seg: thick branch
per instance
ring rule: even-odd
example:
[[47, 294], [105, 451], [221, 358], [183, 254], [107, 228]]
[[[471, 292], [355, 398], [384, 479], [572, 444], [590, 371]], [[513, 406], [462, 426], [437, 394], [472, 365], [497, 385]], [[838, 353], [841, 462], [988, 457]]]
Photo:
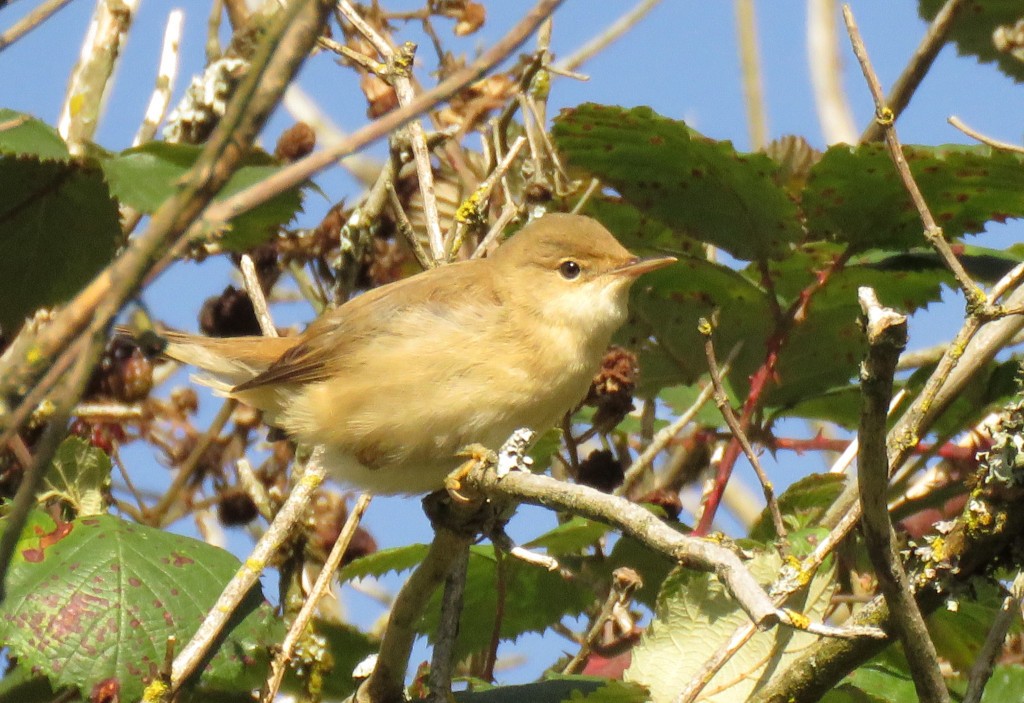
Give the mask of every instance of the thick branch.
[[858, 473], [863, 517], [863, 530], [867, 551], [874, 567], [879, 586], [893, 615], [892, 621], [904, 645], [915, 686], [922, 700], [941, 702], [950, 700], [939, 669], [937, 654], [914, 598], [910, 583], [903, 568], [888, 510], [887, 497], [889, 474], [885, 440], [888, 409], [892, 395], [893, 379], [899, 356], [907, 343], [907, 320], [905, 316], [880, 305], [872, 288], [860, 288], [859, 299], [867, 320], [866, 331], [869, 349], [861, 370], [862, 407], [859, 434]]
[[688, 567], [715, 573], [743, 609], [759, 627], [771, 626], [779, 620], [772, 602], [735, 553], [715, 542], [682, 534], [642, 507], [624, 499], [606, 494], [586, 486], [566, 483], [549, 477], [522, 472], [512, 472], [502, 477], [482, 466], [471, 471], [464, 483], [490, 497], [502, 496], [525, 502], [565, 511], [612, 525], [654, 550]]
[[404, 680], [413, 643], [417, 633], [416, 627], [432, 594], [448, 575], [456, 558], [467, 549], [474, 537], [469, 534], [459, 534], [444, 528], [438, 528], [427, 555], [403, 586], [393, 604], [376, 663], [370, 676], [357, 692], [355, 700], [359, 703], [402, 703], [404, 699]]
[[[928, 614], [947, 603], [951, 593], [958, 591], [957, 583], [963, 584], [980, 574], [985, 574], [1002, 559], [1013, 558], [1024, 530], [1024, 512], [1019, 507], [1022, 496], [1019, 472], [1006, 470], [1019, 454], [1015, 445], [1018, 429], [1024, 421], [1024, 406], [1014, 405], [1004, 411], [1002, 425], [995, 434], [997, 443], [990, 452], [984, 466], [986, 472], [979, 486], [973, 492], [962, 514], [943, 538], [941, 550], [918, 550], [923, 563], [916, 566], [911, 575], [913, 582], [942, 580], [934, 587], [928, 584], [917, 589], [915, 598], [922, 613]], [[808, 703], [818, 700], [852, 670], [864, 663], [887, 645], [883, 640], [824, 640], [811, 646], [781, 675], [751, 698], [758, 703]], [[868, 624], [886, 627], [890, 621], [890, 612], [883, 598], [878, 597], [858, 612], [853, 621], [856, 625]]]

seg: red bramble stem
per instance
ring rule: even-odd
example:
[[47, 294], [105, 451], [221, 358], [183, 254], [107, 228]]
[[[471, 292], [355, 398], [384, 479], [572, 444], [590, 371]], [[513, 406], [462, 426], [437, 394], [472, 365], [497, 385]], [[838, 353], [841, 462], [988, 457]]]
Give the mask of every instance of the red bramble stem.
[[[849, 255], [845, 253], [834, 258], [830, 265], [817, 273], [813, 282], [801, 291], [766, 342], [767, 353], [764, 362], [751, 377], [749, 390], [740, 417], [740, 426], [744, 433], [748, 433], [752, 418], [760, 405], [761, 399], [769, 381], [774, 378], [779, 356], [791, 329], [804, 320], [814, 295], [825, 286], [833, 274], [843, 268]], [[742, 449], [739, 440], [733, 437], [729, 443], [717, 468], [714, 484], [705, 498], [704, 507], [694, 532], [696, 536], [706, 535], [710, 532], [727, 483]], [[763, 276], [763, 283], [769, 296], [776, 296], [770, 274]]]

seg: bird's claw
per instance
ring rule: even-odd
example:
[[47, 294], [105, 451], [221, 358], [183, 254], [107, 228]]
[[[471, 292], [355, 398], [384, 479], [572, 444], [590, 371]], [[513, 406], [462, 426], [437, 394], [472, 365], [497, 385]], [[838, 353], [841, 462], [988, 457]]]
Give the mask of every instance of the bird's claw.
[[457, 457], [467, 459], [461, 465], [447, 476], [444, 483], [447, 491], [454, 501], [463, 504], [468, 504], [474, 501], [472, 497], [465, 495], [462, 491], [462, 482], [474, 468], [480, 465], [496, 465], [499, 457], [491, 450], [478, 443], [474, 443], [465, 447], [456, 454]]
[[476, 466], [494, 466], [497, 477], [502, 478], [512, 471], [529, 471], [533, 459], [525, 454], [537, 435], [530, 428], [522, 428], [514, 431], [497, 453], [478, 443], [470, 444], [458, 452], [455, 456], [468, 459], [445, 478], [445, 488], [454, 500], [464, 504], [473, 502], [472, 498], [462, 493], [462, 482]]

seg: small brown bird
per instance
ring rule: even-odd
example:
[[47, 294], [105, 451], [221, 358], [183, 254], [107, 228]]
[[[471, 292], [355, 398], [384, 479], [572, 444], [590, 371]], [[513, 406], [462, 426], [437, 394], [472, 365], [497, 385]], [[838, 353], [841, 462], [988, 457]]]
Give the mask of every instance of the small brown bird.
[[552, 427], [585, 396], [613, 333], [625, 320], [629, 288], [639, 275], [674, 263], [674, 257], [639, 259], [623, 247], [602, 225], [587, 217], [551, 213], [529, 224], [489, 257], [443, 266], [364, 293], [316, 320], [299, 336], [280, 338], [246, 337], [216, 339], [169, 332], [167, 355], [205, 371], [205, 384], [264, 411], [266, 420], [302, 444], [323, 446], [328, 474], [345, 484], [382, 494], [415, 494], [442, 488], [446, 476], [459, 465], [458, 451], [473, 442], [497, 449], [515, 429], [526, 426], [540, 433]]

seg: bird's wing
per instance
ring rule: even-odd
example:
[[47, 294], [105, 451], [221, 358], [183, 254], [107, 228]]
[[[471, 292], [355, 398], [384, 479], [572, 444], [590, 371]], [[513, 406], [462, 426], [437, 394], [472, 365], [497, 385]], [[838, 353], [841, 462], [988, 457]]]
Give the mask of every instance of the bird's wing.
[[272, 384], [304, 384], [325, 381], [346, 367], [350, 355], [368, 340], [396, 335], [409, 336], [412, 321], [417, 320], [421, 328], [423, 316], [442, 318], [467, 305], [500, 304], [489, 281], [482, 280], [480, 259], [443, 266], [364, 293], [314, 321], [300, 337], [300, 341], [257, 376], [233, 388], [233, 392], [249, 390]]

